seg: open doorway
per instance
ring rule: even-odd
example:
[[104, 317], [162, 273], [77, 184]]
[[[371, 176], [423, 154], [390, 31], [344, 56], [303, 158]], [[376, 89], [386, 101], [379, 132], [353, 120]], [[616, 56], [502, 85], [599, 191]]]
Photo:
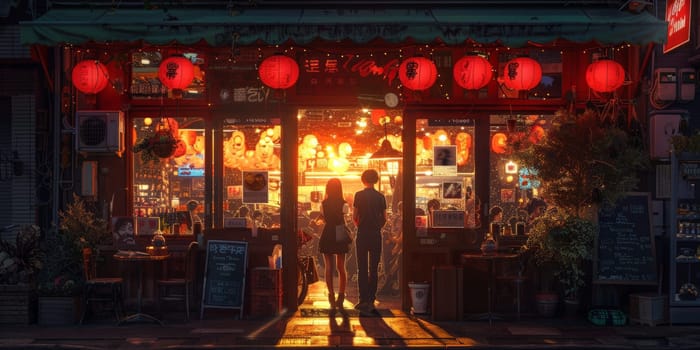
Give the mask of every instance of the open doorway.
[[[319, 251], [319, 243], [325, 224], [321, 208], [325, 195], [326, 185], [330, 179], [338, 179], [342, 186], [342, 196], [350, 209], [344, 214], [344, 221], [354, 239], [357, 231], [352, 217], [354, 194], [364, 188], [360, 177], [363, 171], [374, 168], [380, 176], [375, 188], [385, 197], [387, 206], [387, 223], [382, 229], [382, 251], [378, 271], [376, 309], [401, 309], [401, 286], [402, 228], [401, 182], [403, 145], [401, 139], [402, 119], [400, 110], [371, 109], [303, 109], [298, 112], [298, 213], [297, 225], [307, 238], [299, 250], [299, 258], [314, 262], [317, 276], [309, 275], [309, 282], [315, 285], [309, 290], [326, 293], [326, 278], [333, 278], [334, 292], [338, 293], [338, 276], [333, 267], [333, 276], [326, 276], [323, 256]], [[347, 272], [347, 284], [344, 307], [351, 308], [359, 301], [357, 259], [354, 242], [345, 256], [345, 264]], [[301, 302], [300, 308], [329, 308], [327, 294], [322, 297], [307, 298]], [[325, 301], [325, 305], [321, 304], [314, 305], [311, 299]]]

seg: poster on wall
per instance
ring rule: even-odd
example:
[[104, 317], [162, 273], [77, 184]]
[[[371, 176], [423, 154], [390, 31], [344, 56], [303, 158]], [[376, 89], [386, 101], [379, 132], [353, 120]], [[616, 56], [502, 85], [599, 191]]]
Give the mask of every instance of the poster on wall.
[[243, 171], [243, 203], [249, 204], [262, 203], [268, 203], [268, 187], [269, 175], [267, 171]]
[[462, 183], [458, 182], [443, 182], [442, 187], [442, 194], [444, 199], [459, 199], [463, 197], [462, 192]]
[[136, 235], [154, 235], [156, 231], [160, 230], [160, 217], [136, 217]]
[[452, 175], [457, 175], [457, 150], [455, 145], [448, 145], [446, 146], [434, 146], [433, 149], [433, 175], [439, 176]]
[[116, 248], [121, 249], [132, 249], [135, 245], [135, 241], [134, 237], [135, 233], [134, 228], [134, 217], [129, 217], [115, 216], [117, 217], [112, 217], [111, 226], [113, 236], [113, 240]]

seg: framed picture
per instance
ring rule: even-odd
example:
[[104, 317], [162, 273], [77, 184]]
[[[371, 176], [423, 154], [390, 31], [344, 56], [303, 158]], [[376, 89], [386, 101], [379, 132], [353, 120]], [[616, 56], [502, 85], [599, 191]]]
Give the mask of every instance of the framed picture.
[[462, 183], [458, 182], [443, 182], [442, 187], [442, 197], [445, 199], [459, 199], [463, 197], [462, 188]]
[[433, 146], [433, 175], [440, 176], [448, 176], [457, 174], [457, 150], [456, 145], [450, 145], [446, 146]]
[[501, 189], [500, 192], [501, 202], [506, 203], [514, 203], [515, 201], [515, 193], [514, 189]]
[[434, 146], [434, 166], [456, 166], [457, 162], [456, 151], [456, 146]]
[[135, 246], [135, 242], [134, 235], [135, 237], [134, 217], [123, 217], [119, 216], [117, 217], [113, 217], [111, 221], [111, 227], [113, 238], [115, 245], [118, 249], [125, 248], [131, 248]]
[[160, 217], [136, 217], [136, 235], [144, 236], [149, 235], [153, 235], [156, 231], [160, 230]]
[[461, 210], [436, 210], [432, 212], [432, 227], [437, 228], [463, 228], [465, 221], [465, 212]]

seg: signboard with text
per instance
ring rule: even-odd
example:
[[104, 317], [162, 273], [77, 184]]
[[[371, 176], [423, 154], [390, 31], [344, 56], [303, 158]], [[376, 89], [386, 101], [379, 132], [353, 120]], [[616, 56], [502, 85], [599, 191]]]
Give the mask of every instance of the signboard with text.
[[691, 0], [668, 0], [666, 3], [666, 14], [665, 19], [668, 25], [667, 36], [667, 40], [663, 47], [663, 53], [667, 53], [676, 48], [686, 43], [690, 40], [691, 12]]
[[205, 308], [218, 308], [239, 309], [241, 319], [243, 314], [245, 283], [245, 279], [247, 264], [247, 242], [242, 241], [208, 240], [206, 248], [206, 255], [203, 286], [200, 319], [203, 319], [204, 312]]

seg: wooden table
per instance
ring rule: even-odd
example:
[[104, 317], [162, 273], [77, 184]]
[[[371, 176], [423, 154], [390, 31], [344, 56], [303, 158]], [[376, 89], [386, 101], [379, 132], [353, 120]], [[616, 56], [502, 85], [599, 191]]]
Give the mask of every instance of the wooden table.
[[494, 252], [494, 253], [485, 254], [481, 253], [465, 253], [461, 254], [461, 262], [464, 267], [469, 261], [486, 262], [488, 265], [488, 275], [487, 292], [488, 298], [487, 313], [483, 314], [477, 315], [477, 319], [488, 319], [490, 324], [492, 324], [493, 319], [497, 319], [501, 317], [493, 312], [493, 298], [494, 300], [493, 292], [495, 289], [495, 279], [496, 263], [499, 261], [517, 258], [519, 254]]
[[137, 308], [136, 313], [127, 316], [120, 321], [119, 325], [126, 323], [134, 322], [151, 321], [163, 325], [162, 321], [152, 315], [142, 312], [143, 285], [144, 281], [143, 265], [147, 262], [154, 262], [163, 261], [169, 258], [170, 254], [162, 255], [153, 255], [143, 252], [137, 252], [131, 251], [127, 253], [121, 252], [114, 253], [113, 258], [116, 260], [135, 264], [138, 275]]

